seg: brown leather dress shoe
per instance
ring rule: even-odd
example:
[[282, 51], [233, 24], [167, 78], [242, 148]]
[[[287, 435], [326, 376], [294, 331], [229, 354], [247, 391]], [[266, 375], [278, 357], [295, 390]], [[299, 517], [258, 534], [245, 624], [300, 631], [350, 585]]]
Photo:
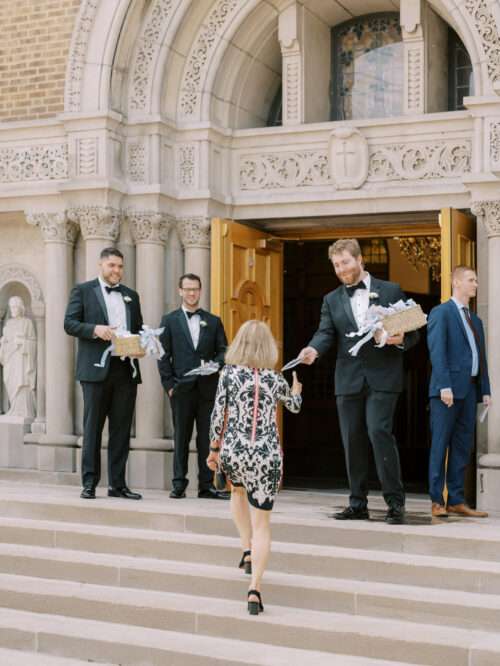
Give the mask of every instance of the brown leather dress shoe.
[[448, 514], [445, 507], [438, 503], [434, 503], [433, 501], [432, 505], [432, 509], [431, 509], [433, 518], [434, 517], [443, 518], [447, 518]]
[[449, 514], [457, 515], [465, 517], [476, 517], [483, 518], [488, 517], [488, 513], [483, 511], [478, 511], [471, 508], [465, 504], [460, 504], [456, 505], [448, 505], [447, 510]]

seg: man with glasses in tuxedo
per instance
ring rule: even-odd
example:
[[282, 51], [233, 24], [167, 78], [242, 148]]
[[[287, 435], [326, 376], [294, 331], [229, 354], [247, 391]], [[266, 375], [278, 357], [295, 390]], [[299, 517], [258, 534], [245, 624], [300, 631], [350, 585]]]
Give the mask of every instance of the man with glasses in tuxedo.
[[164, 330], [160, 338], [166, 354], [158, 363], [162, 384], [169, 397], [172, 410], [174, 429], [174, 454], [171, 498], [177, 499], [184, 498], [188, 482], [187, 478], [190, 442], [195, 422], [197, 434], [196, 441], [198, 464], [198, 498], [227, 499], [229, 494], [217, 492], [212, 483], [213, 474], [205, 464], [209, 453], [209, 436], [210, 418], [214, 403], [219, 374], [186, 376], [186, 373], [198, 367], [203, 363], [214, 362], [222, 368], [227, 341], [221, 319], [199, 306], [202, 286], [200, 277], [191, 273], [181, 275], [179, 282], [179, 294], [181, 298], [181, 306], [163, 317], [160, 325]]

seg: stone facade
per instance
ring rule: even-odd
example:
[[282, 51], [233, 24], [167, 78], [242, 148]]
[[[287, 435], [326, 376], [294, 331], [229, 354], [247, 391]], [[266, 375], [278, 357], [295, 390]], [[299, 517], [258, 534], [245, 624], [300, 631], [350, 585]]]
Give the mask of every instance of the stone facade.
[[[17, 78], [20, 91], [13, 90], [14, 59], [0, 72], [1, 120], [17, 120], [0, 124], [1, 276], [0, 311], [6, 294], [30, 295], [31, 315], [36, 319], [40, 357], [37, 420], [25, 438], [25, 466], [73, 471], [77, 463], [82, 410], [81, 396], [73, 381], [73, 342], [62, 331], [61, 323], [70, 285], [95, 276], [98, 255], [104, 244], [117, 243], [126, 257], [126, 280], [141, 291], [146, 322], [154, 325], [177, 302], [176, 280], [183, 269], [203, 275], [205, 307], [210, 303], [210, 219], [220, 217], [253, 221], [268, 229], [293, 228], [296, 218], [305, 227], [314, 216], [338, 216], [436, 211], [445, 207], [469, 209], [477, 216], [481, 290], [478, 304], [488, 327], [490, 350], [500, 338], [495, 292], [499, 262], [500, 86], [500, 0], [457, 0], [400, 1], [404, 82], [402, 116], [344, 122], [329, 120], [330, 29], [359, 14], [361, 5], [311, 0], [149, 0], [21, 0], [0, 5], [5, 50], [9, 57], [37, 62]], [[168, 484], [167, 462], [171, 453], [171, 423], [155, 370], [145, 362], [131, 457], [131, 482], [161, 488]], [[429, 68], [436, 39], [451, 24], [468, 50], [474, 70], [475, 94], [465, 99], [465, 111], [447, 112], [437, 95], [442, 87], [439, 70]], [[496, 400], [490, 414], [488, 438], [480, 453], [500, 455], [496, 432], [500, 423], [500, 400]], [[283, 98], [282, 127], [264, 126], [280, 84]], [[494, 490], [481, 494], [481, 503], [500, 510]], [[393, 3], [377, 0], [369, 4], [371, 12], [394, 10]], [[500, 391], [500, 367], [492, 360], [493, 392]], [[489, 475], [496, 475], [496, 457], [480, 459]], [[21, 29], [36, 42], [15, 48]], [[42, 89], [44, 97], [22, 94]]]

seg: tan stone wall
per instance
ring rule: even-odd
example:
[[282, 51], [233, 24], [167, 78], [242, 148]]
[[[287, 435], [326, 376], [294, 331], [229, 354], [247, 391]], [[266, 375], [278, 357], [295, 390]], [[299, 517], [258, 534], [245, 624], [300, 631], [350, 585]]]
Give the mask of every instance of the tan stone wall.
[[76, 15], [81, 0], [0, 0], [0, 121], [25, 120], [47, 118], [63, 111], [65, 74], [71, 37]]

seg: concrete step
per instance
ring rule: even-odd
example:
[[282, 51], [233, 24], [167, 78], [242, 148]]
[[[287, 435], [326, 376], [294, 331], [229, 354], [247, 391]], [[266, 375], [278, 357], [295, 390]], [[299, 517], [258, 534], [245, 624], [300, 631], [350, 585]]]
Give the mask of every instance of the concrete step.
[[[157, 561], [156, 567], [166, 560], [190, 563], [215, 564], [235, 568], [241, 554], [238, 540], [234, 537], [194, 534], [183, 532], [157, 532], [150, 530], [84, 525], [46, 521], [0, 518], [0, 527], [0, 546], [0, 571], [38, 576], [37, 557], [44, 568], [41, 573], [52, 570], [51, 560], [57, 557], [60, 562], [69, 561], [54, 570], [57, 576], [82, 576], [89, 582], [96, 582], [93, 578], [100, 567], [112, 571], [120, 571], [120, 560], [115, 559], [95, 561], [99, 554], [153, 558]], [[495, 562], [367, 550], [282, 542], [273, 542], [269, 569], [277, 572], [307, 576], [312, 573], [321, 577], [444, 589], [487, 594], [500, 594], [500, 564]], [[45, 550], [31, 550], [34, 544], [40, 544]], [[93, 553], [92, 560], [84, 556], [87, 551]], [[70, 556], [64, 551], [74, 551]], [[131, 565], [127, 560], [125, 568]]]
[[[0, 649], [0, 664], [3, 666], [89, 666], [89, 662], [78, 659], [67, 658], [48, 655], [44, 655], [40, 653], [28, 652], [18, 650]], [[100, 666], [114, 666], [110, 663], [100, 663]]]
[[474, 663], [474, 651], [487, 648], [500, 660], [500, 635], [481, 631], [424, 624], [419, 625], [401, 620], [360, 617], [338, 613], [319, 612], [272, 605], [265, 600], [265, 612], [257, 618], [248, 615], [245, 600], [245, 586], [242, 582], [242, 601], [233, 601], [161, 592], [122, 588], [118, 589], [99, 585], [83, 585], [67, 581], [44, 581], [21, 577], [0, 577], [1, 603], [10, 609], [44, 614], [48, 610], [54, 615], [132, 627], [165, 630], [173, 632], [224, 638], [229, 635], [234, 639], [271, 645], [354, 656], [366, 656], [388, 660], [404, 660], [424, 666], [442, 666], [443, 662], [459, 666], [469, 666]]
[[[329, 517], [333, 509], [318, 501], [307, 506], [307, 513], [297, 501], [298, 493], [287, 495], [283, 493], [273, 513], [273, 538], [277, 541], [377, 551], [429, 555], [500, 562], [500, 535], [498, 521], [457, 519], [434, 524], [391, 526], [375, 521], [347, 522], [334, 521]], [[182, 500], [169, 500], [165, 493], [156, 492], [156, 497], [138, 503], [112, 498], [103, 498], [92, 501], [79, 500], [74, 488], [63, 487], [23, 490], [21, 484], [6, 486], [0, 483], [0, 516], [99, 525], [127, 527], [165, 532], [169, 531], [234, 536], [235, 529], [231, 519], [228, 503], [194, 499]]]
[[[409, 666], [416, 661], [380, 660], [374, 657], [355, 657], [343, 654], [324, 653], [315, 649], [307, 650], [287, 648], [255, 642], [192, 634], [187, 642], [185, 633], [123, 625], [92, 620], [84, 620], [50, 614], [39, 614], [0, 608], [0, 645], [19, 650], [35, 652], [44, 655], [57, 655], [69, 658], [80, 658], [83, 653], [89, 661], [101, 663], [105, 661], [123, 666], [300, 666], [310, 662], [317, 666]], [[474, 660], [467, 666], [492, 666], [493, 662], [479, 660], [497, 654], [485, 643], [483, 647], [474, 650]], [[257, 635], [260, 631], [261, 616], [248, 619]], [[31, 666], [39, 666], [35, 660]], [[458, 662], [452, 666], [463, 666]]]

